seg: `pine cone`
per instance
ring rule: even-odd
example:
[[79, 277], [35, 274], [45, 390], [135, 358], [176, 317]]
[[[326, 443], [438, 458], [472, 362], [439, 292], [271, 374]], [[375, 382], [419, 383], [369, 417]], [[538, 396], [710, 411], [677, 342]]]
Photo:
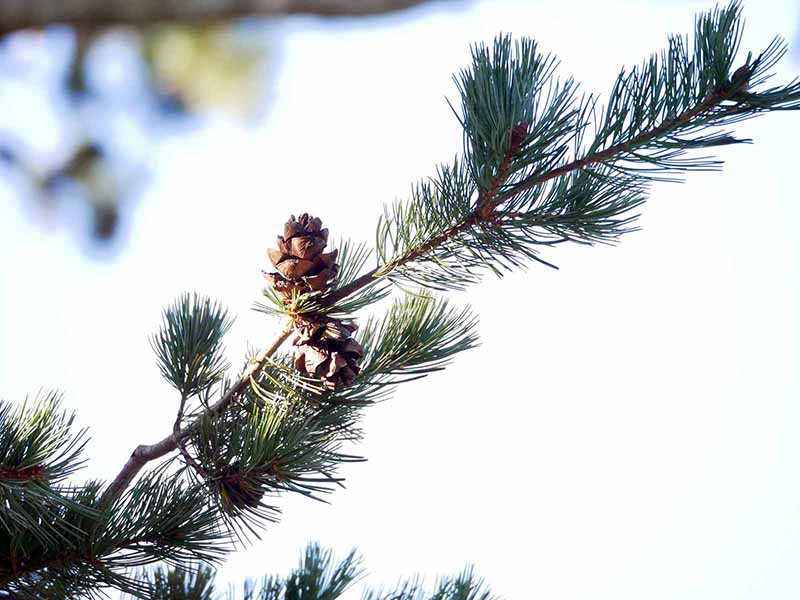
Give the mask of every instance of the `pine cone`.
[[304, 213], [297, 220], [293, 214], [284, 226], [284, 235], [277, 238], [278, 249], [269, 249], [268, 254], [271, 261], [278, 271], [273, 273], [263, 273], [271, 285], [286, 299], [291, 298], [293, 289], [303, 293], [325, 290], [338, 271], [338, 266], [335, 261], [338, 251], [323, 254], [328, 238], [328, 230], [321, 227], [321, 220]]
[[360, 369], [358, 363], [364, 354], [362, 347], [351, 335], [356, 331], [357, 325], [350, 323], [345, 323], [336, 319], [318, 317], [313, 320], [307, 319], [297, 320], [295, 324], [298, 335], [293, 342], [295, 349], [295, 367], [302, 372], [322, 378], [326, 387], [333, 388], [351, 386]]
[[518, 153], [528, 134], [529, 124], [525, 121], [521, 121], [514, 126], [511, 131], [509, 151], [512, 155]]
[[223, 498], [224, 503], [238, 509], [253, 508], [257, 508], [264, 495], [264, 491], [254, 482], [241, 473], [238, 464], [234, 463], [227, 467], [221, 475], [218, 480], [219, 491]]

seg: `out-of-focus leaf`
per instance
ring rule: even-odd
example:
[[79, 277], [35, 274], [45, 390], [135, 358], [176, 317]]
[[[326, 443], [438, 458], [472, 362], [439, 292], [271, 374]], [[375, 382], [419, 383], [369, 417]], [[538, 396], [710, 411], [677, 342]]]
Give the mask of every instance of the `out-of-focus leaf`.
[[150, 29], [144, 34], [146, 56], [156, 84], [168, 95], [174, 97], [190, 110], [202, 110], [219, 107], [230, 109], [242, 114], [251, 113], [259, 104], [260, 75], [264, 68], [266, 52], [263, 44], [228, 26], [216, 24], [212, 25], [171, 25]]

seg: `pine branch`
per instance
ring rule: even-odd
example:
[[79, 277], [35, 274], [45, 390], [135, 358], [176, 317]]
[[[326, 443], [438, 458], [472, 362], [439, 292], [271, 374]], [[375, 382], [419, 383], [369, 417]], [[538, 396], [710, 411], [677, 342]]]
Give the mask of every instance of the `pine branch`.
[[[554, 215], [496, 211], [503, 204], [546, 182], [587, 168], [592, 165], [610, 162], [618, 159], [640, 145], [663, 136], [701, 116], [737, 94], [734, 90], [713, 93], [695, 106], [680, 115], [626, 141], [575, 160], [539, 175], [533, 176], [522, 181], [509, 190], [498, 193], [508, 176], [510, 158], [503, 161], [489, 187], [481, 191], [475, 209], [465, 217], [422, 242], [391, 262], [375, 268], [346, 285], [323, 297], [321, 301], [325, 304], [332, 306], [351, 295], [370, 285], [391, 272], [426, 255], [471, 229], [493, 224], [499, 219], [525, 219], [528, 224], [555, 222]], [[743, 113], [741, 107], [735, 106], [725, 109], [724, 116], [732, 116]], [[508, 156], [512, 156], [510, 146]]]
[[[720, 89], [707, 96], [694, 106], [675, 117], [667, 120], [647, 131], [641, 133], [628, 140], [609, 147], [604, 150], [592, 153], [539, 175], [532, 176], [521, 181], [511, 189], [494, 197], [490, 203], [493, 209], [529, 190], [551, 180], [600, 163], [606, 163], [614, 161], [651, 141], [662, 138], [688, 124], [697, 118], [702, 117], [721, 105], [725, 101], [739, 96], [741, 92], [732, 86], [727, 89]], [[719, 119], [744, 113], [743, 107], [736, 105], [724, 109], [717, 117]]]
[[[162, 457], [177, 449], [178, 445], [178, 438], [185, 439], [194, 432], [199, 425], [198, 419], [192, 425], [182, 428], [177, 436], [173, 433], [156, 443], [149, 445], [140, 445], [135, 449], [126, 463], [104, 493], [104, 501], [108, 501], [116, 497], [125, 490], [144, 465], [151, 461]], [[215, 416], [223, 413], [233, 401], [249, 384], [253, 376], [261, 370], [289, 336], [292, 330], [287, 327], [282, 332], [273, 342], [270, 346], [258, 354], [232, 387], [215, 403], [209, 407], [205, 413], [208, 416]]]
[[363, 459], [341, 453], [342, 436], [337, 434], [348, 426], [346, 413], [334, 415], [325, 410], [309, 410], [303, 403], [285, 402], [253, 403], [249, 410], [233, 411], [213, 419], [203, 418], [198, 433], [191, 438], [191, 445], [202, 471], [200, 485], [208, 485], [212, 492], [212, 498], [231, 529], [246, 536], [260, 537], [256, 526], [277, 519], [280, 510], [266, 501], [285, 491], [294, 492], [313, 499], [320, 499], [342, 480], [334, 476], [338, 465]]
[[[379, 227], [379, 254], [384, 263], [318, 298], [315, 304], [333, 308], [341, 301], [388, 278], [404, 276], [430, 287], [460, 287], [477, 279], [472, 270], [484, 265], [500, 273], [494, 262], [517, 267], [523, 258], [541, 261], [536, 248], [568, 240], [607, 241], [633, 229], [626, 213], [643, 202], [648, 183], [645, 176], [628, 172], [617, 163], [628, 160], [667, 170], [694, 168], [695, 164], [669, 162], [677, 155], [694, 148], [733, 143], [729, 136], [682, 140], [678, 134], [748, 118], [770, 110], [800, 109], [800, 83], [758, 91], [754, 87], [768, 78], [767, 70], [785, 53], [785, 46], [776, 40], [758, 57], [728, 75], [738, 43], [740, 4], [736, 2], [698, 18], [695, 57], [690, 59], [679, 38], [673, 38], [661, 64], [652, 58], [640, 72], [621, 73], [610, 99], [605, 118], [587, 154], [559, 163], [571, 142], [578, 149], [596, 104], [592, 98], [575, 107], [572, 82], [552, 85], [542, 101], [538, 94], [553, 75], [554, 58], [538, 54], [535, 43], [523, 42], [513, 54], [509, 37], [498, 38], [493, 54], [481, 46], [474, 49], [472, 69], [461, 73], [465, 135], [468, 168], [457, 162], [440, 170], [438, 178], [416, 187], [410, 204], [399, 204]], [[143, 465], [176, 449], [176, 441], [195, 431], [196, 423], [156, 444], [138, 447], [106, 493], [110, 497], [124, 489]], [[220, 415], [290, 335], [285, 330], [207, 414]], [[670, 115], [681, 102], [690, 102], [694, 94], [697, 99], [678, 112], [643, 130], [641, 125], [659, 114]], [[383, 246], [388, 239], [402, 251], [395, 256]], [[605, 141], [624, 134], [628, 136], [600, 150]], [[679, 148], [665, 157], [656, 153], [677, 144]], [[652, 159], [641, 153], [649, 147], [657, 154]], [[542, 227], [545, 238], [533, 234], [534, 227]], [[432, 271], [418, 271], [428, 260]], [[649, 88], [644, 83], [655, 80], [662, 82]], [[644, 99], [634, 101], [640, 88]], [[541, 172], [541, 163], [552, 166]]]
[[50, 392], [38, 395], [31, 403], [25, 402], [14, 410], [10, 403], [0, 401], [0, 487], [18, 482], [21, 486], [31, 481], [58, 483], [71, 475], [83, 465], [84, 461], [79, 459], [86, 442], [86, 430], [81, 430], [76, 433], [71, 432], [74, 416], [60, 411], [61, 394]]
[[188, 439], [189, 463], [198, 465], [199, 485], [207, 485], [214, 501], [231, 529], [242, 537], [259, 536], [258, 527], [266, 521], [276, 521], [280, 511], [270, 500], [286, 490], [320, 501], [342, 483], [336, 472], [341, 464], [362, 461], [361, 457], [342, 452], [343, 445], [361, 439], [357, 425], [362, 408], [386, 396], [396, 384], [426, 376], [445, 367], [454, 355], [476, 346], [475, 318], [467, 309], [455, 310], [445, 301], [438, 301], [427, 295], [409, 295], [401, 301], [396, 301], [383, 320], [369, 320], [360, 336], [365, 354], [358, 379], [352, 385], [330, 390], [319, 379], [300, 375], [286, 356], [271, 361], [253, 379], [240, 398], [228, 411], [215, 417], [201, 416], [199, 430]]
[[148, 590], [148, 597], [154, 600], [213, 600], [215, 572], [212, 568], [206, 565], [202, 565], [193, 570], [180, 567], [172, 569], [166, 569], [160, 566], [150, 572], [144, 573], [142, 577]]
[[[292, 370], [288, 376], [271, 359], [291, 330], [285, 330], [271, 346], [260, 354], [235, 384], [189, 425], [151, 446], [139, 446], [104, 494], [104, 500], [109, 501], [120, 494], [145, 464], [180, 448], [183, 442], [195, 438], [193, 446], [207, 449], [197, 456], [184, 455], [188, 462], [218, 493], [227, 485], [230, 494], [231, 466], [235, 465], [236, 489], [249, 485], [256, 496], [233, 511], [235, 519], [253, 513], [257, 520], [271, 519], [276, 509], [260, 504], [264, 489], [296, 491], [312, 497], [338, 481], [331, 475], [338, 463], [361, 459], [338, 452], [338, 444], [357, 436], [352, 429], [356, 411], [387, 391], [387, 386], [441, 369], [454, 354], [474, 347], [477, 340], [473, 332], [476, 320], [467, 311], [452, 311], [446, 302], [436, 302], [430, 296], [420, 295], [395, 304], [383, 323], [368, 323], [363, 334], [367, 357], [359, 385], [331, 395], [312, 381], [305, 382]], [[235, 400], [245, 395], [252, 396], [243, 406], [259, 408], [265, 398], [270, 404], [255, 412], [246, 411], [240, 420], [224, 424], [217, 422], [225, 417]], [[267, 442], [271, 434], [287, 450], [279, 450]], [[231, 513], [231, 502], [224, 499], [223, 513]], [[213, 441], [210, 436], [225, 436], [224, 440]], [[309, 391], [304, 397], [297, 391], [305, 388]], [[207, 448], [208, 443], [225, 450]], [[291, 404], [291, 413], [286, 412], [287, 402]], [[280, 419], [268, 426], [272, 418]]]
[[419, 579], [410, 579], [400, 584], [393, 590], [388, 592], [381, 590], [370, 590], [363, 596], [363, 600], [497, 600], [497, 596], [492, 593], [483, 580], [475, 575], [472, 568], [468, 567], [461, 573], [454, 577], [444, 577], [439, 580], [432, 593], [426, 592]]
[[404, 10], [422, 4], [427, 0], [217, 0], [210, 2], [196, 2], [192, 0], [180, 0], [169, 2], [158, 0], [3, 0], [0, 4], [0, 34], [27, 28], [38, 28], [57, 23], [64, 23], [82, 27], [104, 27], [118, 25], [130, 25], [141, 26], [155, 23], [177, 21], [184, 22], [217, 20], [255, 16], [314, 15], [324, 17], [376, 15]]
[[[44, 522], [61, 519], [70, 525], [57, 540], [43, 540], [32, 528], [0, 532], [0, 589], [15, 592], [36, 590], [42, 581], [74, 582], [70, 587], [80, 590], [112, 586], [125, 591], [142, 591], [141, 583], [127, 574], [128, 569], [163, 561], [173, 564], [189, 561], [217, 562], [230, 548], [228, 533], [218, 527], [219, 514], [208, 504], [205, 489], [183, 484], [178, 476], [164, 476], [158, 473], [150, 473], [109, 506], [102, 506], [100, 500], [101, 485], [96, 482], [73, 494], [72, 503], [53, 509]], [[81, 506], [86, 510], [72, 510], [71, 504]]]
[[[313, 543], [308, 545], [299, 565], [285, 576], [264, 576], [260, 582], [245, 580], [243, 587], [243, 600], [337, 600], [363, 576], [362, 560], [353, 550], [343, 559], [336, 561], [332, 551], [323, 549], [317, 544]], [[158, 568], [145, 575], [146, 596], [154, 600], [221, 600], [222, 596], [214, 595], [214, 584], [215, 572], [206, 566], [201, 566], [196, 571], [180, 568], [170, 569]], [[234, 600], [234, 592], [231, 588], [225, 596], [229, 600]]]
[[[260, 581], [248, 580], [244, 582], [242, 596], [237, 596], [231, 587], [225, 595], [215, 593], [215, 570], [203, 565], [196, 569], [177, 568], [169, 569], [159, 567], [145, 575], [145, 584], [148, 589], [147, 597], [153, 600], [264, 600], [335, 600], [342, 597], [364, 574], [361, 558], [352, 550], [343, 560], [336, 561], [332, 552], [312, 543], [308, 545], [299, 565], [286, 576], [273, 575], [263, 577]], [[482, 579], [476, 576], [470, 566], [456, 576], [441, 578], [431, 591], [426, 590], [421, 580], [417, 577], [406, 580], [390, 591], [379, 589], [367, 590], [362, 596], [364, 600], [497, 600]]]

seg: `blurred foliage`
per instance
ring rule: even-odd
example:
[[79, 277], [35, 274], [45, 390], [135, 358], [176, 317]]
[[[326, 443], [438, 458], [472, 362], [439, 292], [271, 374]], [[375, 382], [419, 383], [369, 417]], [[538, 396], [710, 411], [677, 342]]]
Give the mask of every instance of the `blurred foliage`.
[[[221, 23], [155, 25], [141, 28], [119, 27], [87, 31], [59, 26], [40, 31], [23, 31], [5, 36], [0, 42], [0, 111], [8, 116], [0, 121], [0, 176], [29, 194], [43, 212], [52, 211], [67, 198], [78, 198], [91, 214], [93, 240], [103, 243], [115, 238], [122, 208], [134, 199], [148, 171], [147, 159], [165, 126], [177, 122], [183, 125], [198, 120], [208, 113], [221, 111], [240, 119], [254, 118], [261, 109], [271, 55], [272, 29], [227, 22]], [[49, 114], [44, 119], [55, 121], [55, 131], [43, 134], [51, 138], [42, 143], [42, 131], [30, 123], [40, 118], [39, 109]], [[26, 97], [38, 97], [40, 102], [24, 107]]]
[[262, 71], [264, 64], [264, 49], [253, 44], [227, 26], [213, 24], [196, 26], [176, 25], [156, 28], [143, 33], [144, 52], [156, 89], [174, 98], [187, 110], [204, 110], [222, 106], [244, 114], [251, 114], [257, 107], [260, 100], [256, 84], [258, 74]]

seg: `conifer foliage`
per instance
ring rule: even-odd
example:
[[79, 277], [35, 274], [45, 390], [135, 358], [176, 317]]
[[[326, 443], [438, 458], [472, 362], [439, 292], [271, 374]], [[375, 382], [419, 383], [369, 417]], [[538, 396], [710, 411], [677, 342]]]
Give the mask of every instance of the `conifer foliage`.
[[[611, 242], [636, 228], [636, 216], [653, 182], [678, 179], [687, 171], [720, 168], [707, 149], [749, 141], [735, 137], [728, 127], [766, 112], [800, 109], [800, 82], [770, 86], [771, 69], [787, 49], [778, 38], [760, 53], [740, 53], [741, 7], [736, 1], [697, 18], [693, 37], [671, 36], [666, 48], [635, 67], [621, 70], [606, 99], [582, 93], [571, 78], [559, 78], [555, 56], [541, 53], [535, 41], [499, 36], [492, 46], [474, 46], [471, 64], [456, 76], [461, 106], [453, 109], [463, 128], [463, 153], [412, 187], [410, 197], [386, 206], [377, 226], [375, 251], [342, 240], [331, 250], [321, 219], [305, 214], [290, 218], [269, 255], [272, 266], [259, 310], [286, 323], [280, 336], [250, 360], [240, 374], [231, 374], [223, 356], [222, 339], [232, 322], [219, 302], [187, 293], [165, 310], [162, 326], [151, 339], [162, 376], [177, 390], [175, 423], [162, 441], [137, 447], [114, 481], [68, 482], [84, 462], [85, 434], [61, 408], [59, 396], [48, 392], [17, 407], [0, 403], [0, 589], [11, 598], [92, 598], [114, 588], [144, 599], [221, 599], [213, 590], [213, 568], [231, 551], [259, 535], [265, 522], [278, 520], [280, 495], [293, 492], [319, 500], [341, 485], [340, 465], [363, 459], [354, 453], [362, 413], [400, 384], [443, 369], [455, 355], [478, 345], [475, 315], [433, 293], [467, 287], [488, 270], [498, 274], [534, 262], [550, 266], [557, 244]], [[329, 553], [311, 545], [299, 567], [285, 578], [275, 577], [245, 586], [244, 599], [336, 599], [362, 573], [354, 553], [337, 564]], [[491, 594], [468, 570], [429, 592], [412, 580], [394, 592], [367, 594], [371, 600], [487, 600]], [[396, 297], [383, 315], [358, 323], [358, 311], [392, 294]], [[292, 337], [292, 352], [280, 351]]]

